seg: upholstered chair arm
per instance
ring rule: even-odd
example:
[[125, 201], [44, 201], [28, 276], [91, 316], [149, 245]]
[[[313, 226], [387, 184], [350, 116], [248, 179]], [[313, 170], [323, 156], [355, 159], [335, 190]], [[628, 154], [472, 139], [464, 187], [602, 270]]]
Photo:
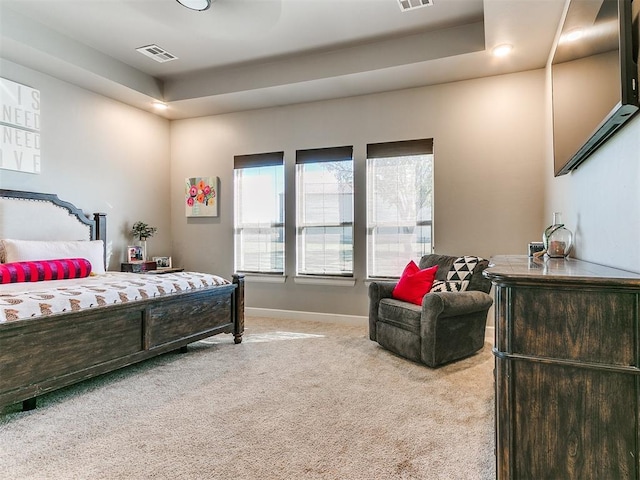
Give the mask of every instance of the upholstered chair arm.
[[491, 296], [483, 292], [477, 291], [465, 291], [461, 292], [432, 292], [424, 296], [422, 305], [423, 315], [433, 316], [443, 318], [463, 315], [489, 309], [494, 302]]
[[423, 298], [420, 328], [421, 344], [421, 358], [424, 363], [433, 367], [446, 363], [451, 360], [469, 355], [482, 347], [484, 340], [484, 333], [488, 311], [493, 302], [491, 296], [483, 292], [477, 291], [466, 291], [462, 292], [433, 292], [428, 294]]
[[387, 281], [375, 281], [370, 283], [368, 291], [369, 293], [369, 333], [370, 339], [375, 341], [377, 337], [376, 334], [376, 324], [378, 317], [379, 301], [384, 298], [391, 298], [393, 290], [395, 287], [397, 282]]

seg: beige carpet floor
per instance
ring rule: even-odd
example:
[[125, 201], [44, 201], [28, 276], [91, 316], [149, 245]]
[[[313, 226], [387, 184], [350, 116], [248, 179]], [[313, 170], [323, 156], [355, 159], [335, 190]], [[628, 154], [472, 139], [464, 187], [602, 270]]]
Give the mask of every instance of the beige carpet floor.
[[187, 354], [172, 353], [41, 397], [36, 410], [22, 413], [16, 405], [0, 411], [0, 479], [22, 479], [307, 479], [366, 480], [405, 479], [487, 480], [495, 478], [493, 419], [493, 361], [489, 343], [475, 356], [435, 370], [395, 356], [369, 340], [365, 327], [248, 317], [244, 342], [235, 346], [230, 335], [222, 335], [191, 345]]

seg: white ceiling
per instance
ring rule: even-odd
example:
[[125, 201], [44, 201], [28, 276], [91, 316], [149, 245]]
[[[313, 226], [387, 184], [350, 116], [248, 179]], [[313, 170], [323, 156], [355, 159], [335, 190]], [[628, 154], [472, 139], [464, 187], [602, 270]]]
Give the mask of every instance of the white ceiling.
[[[217, 0], [204, 12], [189, 11], [174, 0], [0, 0], [0, 53], [1, 57], [150, 111], [153, 99], [164, 100], [170, 108], [161, 115], [171, 118], [182, 118], [408, 88], [545, 67], [566, 0], [433, 0], [434, 5], [402, 12], [396, 0]], [[137, 52], [136, 48], [154, 43], [179, 58], [161, 64]], [[490, 56], [490, 48], [501, 43], [514, 44], [513, 55], [499, 60]]]

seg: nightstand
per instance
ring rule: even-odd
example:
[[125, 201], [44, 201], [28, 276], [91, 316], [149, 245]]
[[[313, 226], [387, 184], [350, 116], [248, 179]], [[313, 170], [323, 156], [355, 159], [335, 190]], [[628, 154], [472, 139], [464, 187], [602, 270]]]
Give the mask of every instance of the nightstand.
[[157, 268], [157, 263], [154, 261], [146, 261], [142, 262], [138, 262], [132, 263], [125, 262], [121, 263], [121, 272], [146, 273], [151, 271], [155, 271]]
[[174, 267], [161, 267], [154, 270], [150, 270], [142, 272], [140, 273], [153, 274], [157, 275], [162, 274], [181, 272], [184, 271], [184, 268]]

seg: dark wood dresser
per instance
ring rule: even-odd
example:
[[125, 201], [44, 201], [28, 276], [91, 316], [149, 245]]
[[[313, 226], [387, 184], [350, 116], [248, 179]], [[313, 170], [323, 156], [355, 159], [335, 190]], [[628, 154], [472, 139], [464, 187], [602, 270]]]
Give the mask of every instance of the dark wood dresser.
[[496, 433], [497, 478], [519, 480], [606, 480], [640, 479], [640, 423], [639, 419], [640, 381], [639, 325], [640, 275], [572, 259], [535, 259], [525, 256], [499, 256], [493, 258], [485, 274], [495, 287]]

